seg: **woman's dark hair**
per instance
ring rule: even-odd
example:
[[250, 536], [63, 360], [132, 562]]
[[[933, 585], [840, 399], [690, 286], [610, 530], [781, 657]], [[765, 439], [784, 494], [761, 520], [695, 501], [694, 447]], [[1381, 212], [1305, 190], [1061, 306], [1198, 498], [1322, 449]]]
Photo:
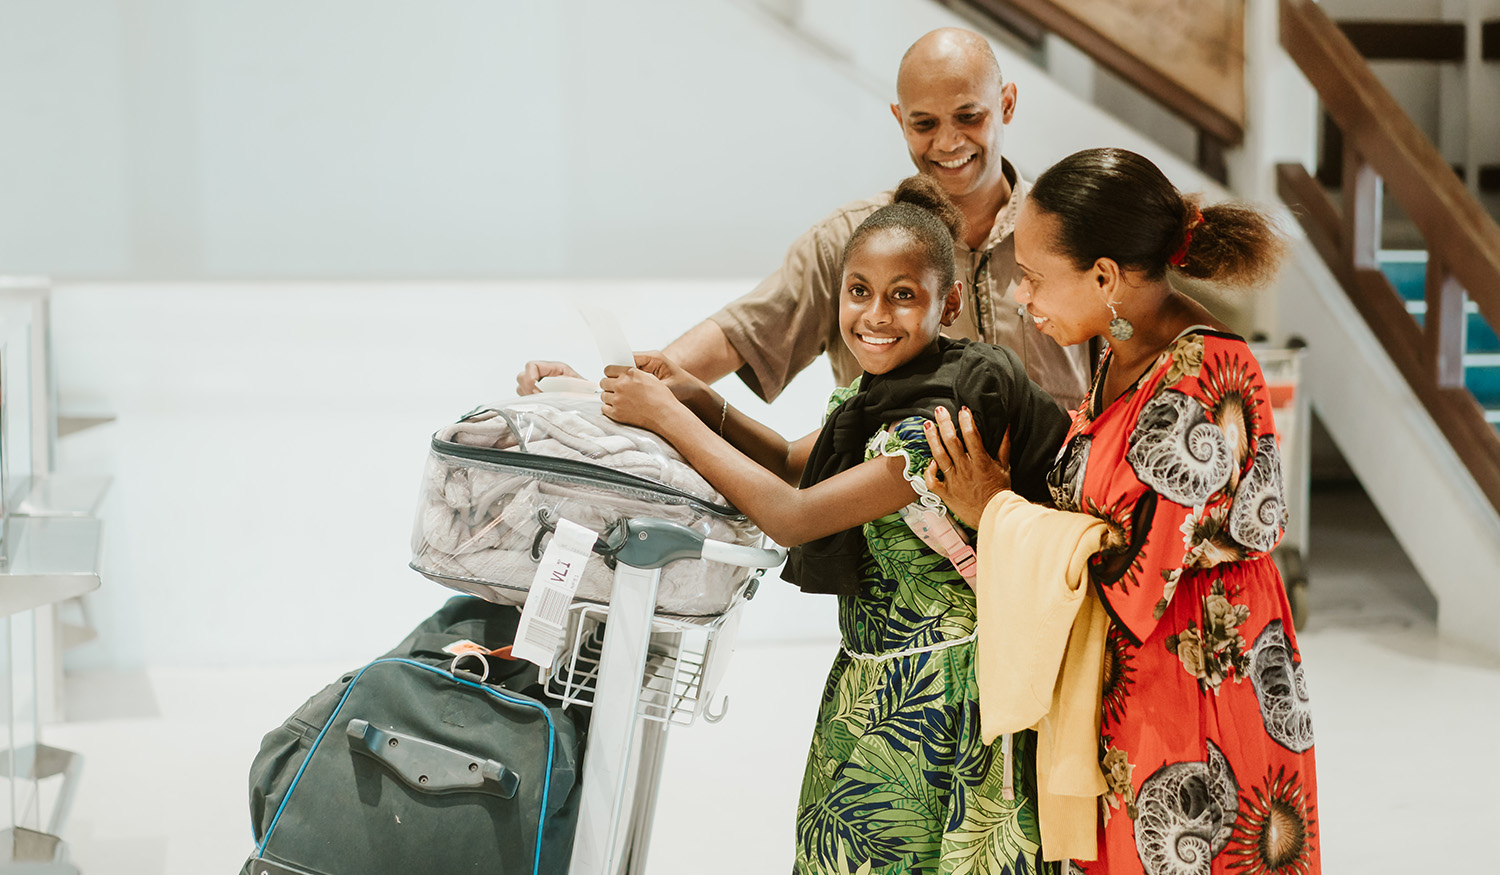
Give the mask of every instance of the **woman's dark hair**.
[[1122, 267], [1143, 271], [1151, 279], [1161, 279], [1169, 266], [1189, 277], [1244, 287], [1261, 285], [1276, 275], [1286, 244], [1281, 233], [1264, 213], [1248, 204], [1229, 202], [1199, 207], [1199, 196], [1181, 194], [1152, 161], [1125, 149], [1101, 148], [1080, 151], [1053, 165], [1036, 180], [1027, 196], [1041, 209], [1059, 219], [1058, 245], [1080, 270], [1087, 270], [1100, 258], [1110, 258]]
[[952, 203], [939, 185], [927, 176], [917, 175], [903, 180], [896, 188], [892, 203], [877, 210], [860, 224], [844, 247], [841, 264], [847, 262], [849, 255], [871, 234], [878, 230], [893, 229], [903, 232], [922, 248], [929, 264], [938, 271], [941, 281], [938, 292], [945, 293], [955, 280], [954, 255], [954, 240], [964, 233], [965, 221], [960, 210]]

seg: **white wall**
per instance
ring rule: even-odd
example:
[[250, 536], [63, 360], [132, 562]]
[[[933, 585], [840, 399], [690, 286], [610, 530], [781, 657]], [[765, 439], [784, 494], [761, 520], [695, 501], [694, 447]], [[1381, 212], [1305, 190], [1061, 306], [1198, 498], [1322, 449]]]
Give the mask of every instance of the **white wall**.
[[[816, 0], [794, 4], [737, 0], [575, 0], [536, 4], [517, 0], [343, 0], [236, 2], [221, 0], [0, 0], [0, 272], [117, 280], [606, 277], [732, 277], [764, 274], [798, 232], [837, 204], [889, 186], [911, 169], [887, 106], [899, 56], [917, 35], [960, 19], [926, 0]], [[1078, 146], [1115, 142], [1121, 122], [1081, 127], [1063, 115], [1033, 66], [1003, 48], [1000, 59], [1023, 96], [1010, 145], [1031, 176], [1067, 152], [1032, 135], [1039, 123], [1076, 129]], [[1168, 154], [1133, 134], [1148, 152]]]
[[[0, 230], [0, 272], [139, 279], [336, 277], [737, 276], [762, 272], [795, 233], [836, 204], [890, 184], [910, 168], [886, 106], [752, 6], [691, 0], [526, 2], [522, 0], [266, 0], [249, 4], [216, 0], [0, 0]], [[880, 63], [894, 69], [900, 50]]]

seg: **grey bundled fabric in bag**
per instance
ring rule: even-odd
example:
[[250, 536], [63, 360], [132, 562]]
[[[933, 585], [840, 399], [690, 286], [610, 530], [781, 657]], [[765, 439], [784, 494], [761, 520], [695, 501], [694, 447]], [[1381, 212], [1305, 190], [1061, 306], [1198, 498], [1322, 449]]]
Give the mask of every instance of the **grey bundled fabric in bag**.
[[250, 804], [256, 848], [241, 875], [377, 875], [418, 872], [532, 874], [567, 872], [577, 814], [578, 778], [586, 716], [564, 711], [543, 695], [535, 665], [493, 656], [463, 656], [455, 667], [448, 647], [464, 640], [488, 650], [513, 642], [520, 610], [459, 595], [413, 631], [398, 648], [322, 690], [264, 739], [250, 770]]
[[[760, 532], [701, 477], [666, 441], [651, 432], [609, 420], [595, 395], [539, 394], [475, 410], [434, 434], [424, 472], [413, 529], [411, 567], [437, 583], [499, 603], [524, 604], [546, 539], [559, 518], [593, 529], [607, 542], [621, 533], [624, 521], [648, 517], [678, 524], [715, 540], [753, 547], [761, 542]], [[660, 613], [685, 616], [714, 616], [728, 610], [747, 575], [745, 568], [709, 560], [664, 567], [657, 594]], [[601, 605], [609, 602], [615, 577], [610, 562], [588, 562], [574, 597]]]

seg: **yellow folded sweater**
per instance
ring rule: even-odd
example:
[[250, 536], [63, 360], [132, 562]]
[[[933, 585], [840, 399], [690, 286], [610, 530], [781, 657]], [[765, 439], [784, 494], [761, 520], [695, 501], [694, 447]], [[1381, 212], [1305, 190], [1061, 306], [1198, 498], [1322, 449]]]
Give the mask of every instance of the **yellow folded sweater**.
[[1009, 491], [1000, 493], [986, 506], [978, 532], [978, 574], [975, 584], [978, 613], [976, 676], [979, 687], [982, 737], [987, 744], [1003, 734], [1035, 727], [1038, 732], [1038, 818], [1045, 860], [1093, 860], [1097, 858], [1098, 798], [1106, 789], [1098, 752], [1107, 614], [1088, 580], [1088, 558], [1099, 550], [1107, 529], [1103, 522], [1087, 514], [1058, 511], [1035, 505]]

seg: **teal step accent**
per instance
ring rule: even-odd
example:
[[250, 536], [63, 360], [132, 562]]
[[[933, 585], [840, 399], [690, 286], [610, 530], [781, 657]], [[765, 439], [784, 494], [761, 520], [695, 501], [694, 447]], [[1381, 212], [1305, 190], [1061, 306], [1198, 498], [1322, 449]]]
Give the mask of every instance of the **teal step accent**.
[[1468, 325], [1466, 351], [1470, 353], [1500, 353], [1500, 337], [1494, 329], [1490, 327], [1481, 315], [1476, 312], [1468, 314], [1467, 319]]
[[1465, 367], [1465, 385], [1475, 396], [1484, 407], [1488, 409], [1500, 408], [1500, 367], [1494, 366], [1487, 367]]
[[[1382, 253], [1381, 269], [1403, 299], [1407, 301], [1425, 301], [1426, 253], [1403, 253]], [[1401, 260], [1395, 260], [1398, 255]], [[1416, 260], [1419, 255], [1421, 260]]]
[[[1465, 363], [1465, 386], [1486, 411], [1486, 418], [1500, 431], [1500, 358], [1500, 337], [1478, 312], [1472, 303], [1467, 303], [1465, 356], [1478, 358]], [[1418, 251], [1386, 251], [1381, 253], [1380, 267], [1420, 326], [1425, 322], [1426, 253]]]

